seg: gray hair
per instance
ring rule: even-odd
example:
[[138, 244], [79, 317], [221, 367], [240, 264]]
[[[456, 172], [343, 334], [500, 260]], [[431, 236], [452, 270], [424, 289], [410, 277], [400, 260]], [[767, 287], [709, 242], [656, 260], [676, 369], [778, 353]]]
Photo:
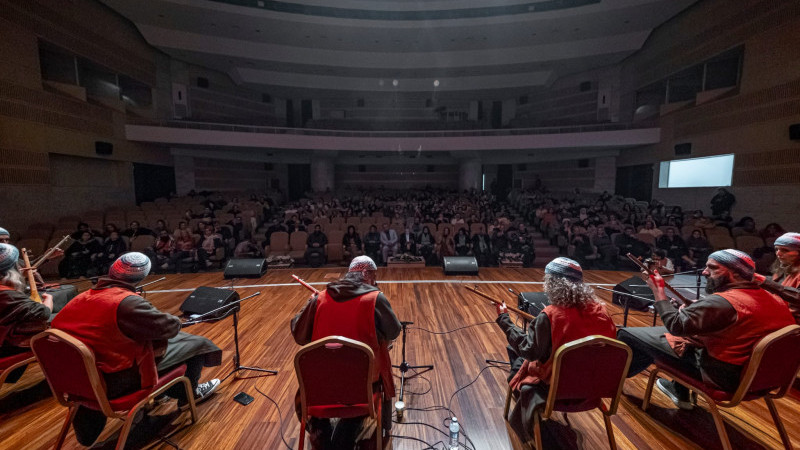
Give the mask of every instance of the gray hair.
[[584, 308], [587, 304], [596, 301], [594, 291], [591, 287], [581, 282], [578, 282], [562, 277], [546, 274], [544, 278], [544, 290], [548, 297], [550, 303], [556, 306]]
[[25, 284], [24, 280], [20, 272], [14, 267], [11, 267], [0, 279], [0, 284], [7, 286], [12, 287], [17, 291], [24, 292]]

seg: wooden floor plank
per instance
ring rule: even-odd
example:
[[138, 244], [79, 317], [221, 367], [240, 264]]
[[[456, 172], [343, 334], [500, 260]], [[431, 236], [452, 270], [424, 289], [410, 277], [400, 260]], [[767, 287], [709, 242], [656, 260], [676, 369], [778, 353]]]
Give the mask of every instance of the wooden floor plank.
[[[410, 379], [407, 384], [405, 424], [395, 424], [392, 432], [432, 443], [445, 439], [443, 420], [449, 415], [443, 410], [419, 411], [437, 406], [447, 406], [455, 390], [475, 381], [452, 398], [451, 407], [477, 449], [500, 450], [523, 447], [501, 418], [506, 387], [506, 370], [491, 368], [481, 372], [487, 359], [506, 360], [504, 334], [492, 323], [496, 316], [493, 307], [464, 288], [478, 280], [481, 290], [512, 303], [517, 302], [507, 290], [540, 291], [543, 276], [542, 269], [481, 269], [480, 275], [444, 277], [440, 268], [410, 269], [379, 269], [379, 284], [401, 320], [413, 321], [408, 334], [407, 360], [412, 364], [433, 364], [435, 369]], [[152, 286], [146, 298], [162, 310], [178, 314], [181, 302], [198, 286], [235, 286], [241, 297], [260, 291], [261, 295], [243, 304], [240, 319], [241, 364], [279, 370], [278, 375], [258, 378], [228, 379], [214, 397], [199, 407], [200, 423], [184, 429], [171, 438], [184, 449], [285, 449], [280, 436], [281, 429], [289, 445], [296, 449], [299, 426], [292, 407], [297, 384], [293, 370], [293, 357], [298, 348], [289, 334], [289, 321], [307, 300], [310, 292], [298, 285], [287, 285], [293, 272], [310, 283], [327, 282], [344, 271], [340, 268], [315, 269], [272, 270], [260, 279], [223, 280], [221, 273], [167, 275], [167, 280]], [[612, 420], [618, 446], [622, 449], [679, 449], [720, 448], [710, 415], [705, 411], [679, 412], [664, 395], [654, 390], [652, 407], [645, 413], [639, 409], [646, 382], [646, 373], [627, 380], [619, 412]], [[66, 411], [48, 396], [37, 367], [29, 370], [12, 393], [0, 400], [0, 448], [51, 449]], [[780, 448], [780, 440], [764, 402], [751, 402], [724, 412], [733, 446], [740, 449]], [[568, 423], [560, 413], [544, 426], [545, 444], [551, 448], [608, 448], [602, 417], [598, 411], [568, 414]], [[230, 318], [216, 323], [197, 325], [186, 330], [210, 338], [224, 350], [224, 366], [204, 370], [203, 378], [222, 377], [231, 372], [234, 343]], [[800, 446], [800, 398], [794, 394], [776, 402], [793, 442]], [[624, 272], [587, 271], [586, 282], [615, 285], [632, 274]], [[606, 301], [616, 323], [622, 324], [622, 309], [610, 303], [611, 293], [598, 290], [598, 297]], [[423, 443], [394, 437], [393, 448], [402, 450], [423, 449]], [[629, 326], [650, 326], [653, 316], [638, 312], [629, 317]], [[256, 397], [250, 406], [242, 406], [231, 399], [240, 390]], [[399, 339], [390, 352], [394, 363], [401, 363]], [[64, 448], [80, 448], [71, 431]], [[102, 438], [113, 438], [115, 428], [109, 425]], [[273, 398], [280, 407], [281, 417], [276, 407], [256, 390]], [[448, 334], [429, 333], [466, 327]], [[172, 448], [158, 442], [152, 448]]]

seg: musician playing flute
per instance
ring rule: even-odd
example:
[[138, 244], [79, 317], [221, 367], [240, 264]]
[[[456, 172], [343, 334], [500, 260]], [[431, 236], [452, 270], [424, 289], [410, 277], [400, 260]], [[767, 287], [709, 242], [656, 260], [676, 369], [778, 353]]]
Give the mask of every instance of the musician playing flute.
[[[647, 278], [647, 283], [655, 294], [655, 309], [665, 326], [658, 327], [629, 327], [618, 330], [618, 339], [632, 347], [633, 355], [628, 377], [632, 377], [644, 370], [658, 357], [672, 360], [682, 371], [730, 393], [737, 388], [744, 364], [748, 361], [757, 342], [766, 335], [795, 322], [785, 302], [761, 288], [753, 282], [755, 263], [747, 254], [735, 249], [725, 249], [710, 254], [702, 273], [707, 279], [706, 295], [688, 306], [679, 306], [666, 297], [664, 280], [657, 272]], [[680, 384], [659, 378], [656, 385], [681, 409], [692, 409], [689, 390]]]
[[[42, 304], [32, 300], [25, 292], [25, 283], [23, 277], [17, 268], [19, 253], [17, 248], [6, 243], [0, 243], [0, 357], [6, 357], [29, 351], [29, 342], [31, 337], [46, 329], [53, 305], [53, 298], [48, 294], [41, 294]], [[25, 366], [11, 372], [4, 382], [11, 383], [17, 382], [24, 372]]]
[[768, 278], [759, 274], [754, 274], [754, 281], [767, 291], [777, 295], [786, 302], [796, 321], [800, 325], [800, 233], [790, 232], [784, 234], [775, 240], [774, 244], [776, 259], [771, 268], [772, 277]]
[[591, 287], [583, 283], [582, 268], [577, 262], [568, 258], [560, 257], [548, 263], [545, 269], [544, 288], [550, 302], [525, 331], [516, 327], [510, 318], [504, 304], [496, 305], [498, 316], [496, 322], [506, 335], [509, 344], [507, 348], [511, 364], [509, 383], [513, 393], [518, 399], [511, 414], [510, 425], [525, 440], [533, 439], [531, 426], [533, 422], [534, 411], [545, 403], [548, 395], [552, 366], [552, 360], [556, 350], [563, 344], [592, 335], [599, 335], [615, 338], [616, 328], [607, 312], [604, 304], [597, 300]]
[[[369, 345], [375, 356], [375, 372], [373, 376], [374, 385], [383, 389], [386, 399], [382, 407], [384, 429], [389, 430], [391, 426], [391, 399], [395, 392], [388, 348], [388, 344], [399, 336], [402, 328], [387, 298], [376, 286], [377, 265], [369, 256], [358, 256], [352, 260], [347, 273], [342, 279], [329, 283], [324, 291], [311, 297], [303, 308], [291, 321], [291, 331], [296, 342], [301, 346], [328, 336], [343, 336]], [[329, 419], [312, 418], [308, 423], [307, 428], [314, 449], [347, 449], [354, 448], [367, 424], [364, 417], [340, 419], [334, 430]], [[296, 401], [299, 419], [299, 396]]]

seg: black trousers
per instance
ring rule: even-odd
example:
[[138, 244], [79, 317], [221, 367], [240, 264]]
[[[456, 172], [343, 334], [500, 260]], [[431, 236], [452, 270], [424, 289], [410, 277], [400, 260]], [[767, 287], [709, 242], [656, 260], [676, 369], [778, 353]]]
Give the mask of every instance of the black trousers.
[[[738, 386], [742, 370], [742, 366], [726, 363], [710, 356], [706, 349], [690, 347], [682, 356], [678, 356], [669, 345], [665, 337], [666, 327], [629, 327], [618, 330], [617, 338], [632, 348], [633, 352], [631, 364], [627, 377], [632, 377], [648, 368], [654, 361], [656, 357], [669, 360], [690, 376], [727, 391], [734, 391]], [[688, 400], [688, 389], [676, 384], [677, 393], [682, 400]]]

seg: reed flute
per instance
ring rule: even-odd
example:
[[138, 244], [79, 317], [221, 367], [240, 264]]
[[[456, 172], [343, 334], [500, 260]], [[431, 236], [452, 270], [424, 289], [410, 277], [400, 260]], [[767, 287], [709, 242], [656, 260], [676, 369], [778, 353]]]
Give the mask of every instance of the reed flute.
[[320, 292], [315, 288], [304, 281], [295, 275], [292, 275], [292, 278], [303, 286], [311, 291], [315, 294], [319, 294]]

